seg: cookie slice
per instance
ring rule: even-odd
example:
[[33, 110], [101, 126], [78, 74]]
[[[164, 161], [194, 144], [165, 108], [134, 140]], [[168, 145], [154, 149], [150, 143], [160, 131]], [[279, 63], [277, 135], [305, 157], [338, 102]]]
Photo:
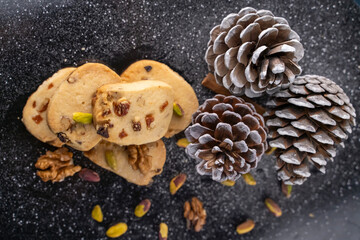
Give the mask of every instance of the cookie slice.
[[173, 115], [169, 128], [165, 136], [168, 138], [182, 131], [190, 124], [192, 115], [197, 109], [199, 105], [198, 100], [195, 93], [193, 89], [181, 76], [166, 65], [162, 63], [151, 60], [141, 60], [134, 63], [127, 68], [120, 76], [128, 81], [155, 80], [164, 82], [170, 85], [174, 90], [174, 101], [179, 104], [183, 111], [183, 116]]
[[[139, 185], [147, 185], [152, 182], [152, 178], [156, 175], [159, 175], [162, 171], [162, 169], [166, 159], [166, 149], [164, 144], [162, 140], [158, 140], [158, 141], [146, 144], [148, 150], [148, 154], [151, 158], [151, 166], [145, 175], [139, 169], [135, 170], [131, 163], [130, 159], [131, 155], [126, 146], [122, 146], [112, 143], [106, 141], [102, 141], [89, 151], [84, 153], [84, 155], [97, 165], [115, 173], [120, 176], [124, 178], [129, 182]], [[108, 163], [106, 156], [111, 156], [113, 157], [112, 161]]]
[[93, 111], [94, 123], [98, 134], [102, 136], [106, 140], [121, 145], [130, 145], [134, 144], [139, 145], [156, 141], [164, 136], [169, 126], [173, 113], [173, 89], [166, 83], [159, 81], [150, 81], [141, 81], [129, 83], [121, 83], [104, 85], [97, 90], [96, 95], [93, 101]]
[[55, 73], [55, 74], [43, 82], [33, 94], [29, 97], [25, 106], [23, 110], [23, 116], [22, 120], [28, 131], [34, 136], [38, 139], [43, 142], [48, 143], [56, 147], [61, 147], [64, 143], [60, 141], [54, 133], [50, 129], [47, 123], [47, 109], [52, 97], [62, 82], [65, 81], [76, 68], [64, 68]]
[[74, 113], [92, 113], [92, 107], [91, 105], [92, 99], [97, 89], [104, 84], [117, 83], [122, 81], [120, 77], [113, 71], [105, 65], [96, 63], [88, 63], [79, 67], [70, 75], [68, 79], [61, 84], [50, 102], [48, 107], [47, 118], [50, 129], [56, 134], [61, 141], [74, 148], [81, 151], [87, 151], [94, 147], [101, 139], [101, 136], [97, 134], [95, 129], [91, 121], [91, 115], [87, 115], [88, 119], [85, 121], [74, 121]]

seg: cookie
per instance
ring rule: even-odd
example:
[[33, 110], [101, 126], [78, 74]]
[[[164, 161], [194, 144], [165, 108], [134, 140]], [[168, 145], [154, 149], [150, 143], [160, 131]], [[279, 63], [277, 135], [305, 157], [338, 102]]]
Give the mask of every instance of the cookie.
[[164, 82], [171, 86], [174, 90], [174, 101], [180, 105], [184, 112], [183, 116], [173, 115], [169, 128], [165, 136], [168, 138], [182, 131], [190, 124], [192, 115], [197, 109], [199, 105], [198, 100], [194, 91], [192, 87], [177, 73], [171, 69], [166, 65], [162, 63], [151, 60], [141, 60], [134, 63], [127, 68], [120, 76], [128, 81], [155, 80]]
[[[84, 155], [97, 165], [115, 173], [120, 176], [124, 178], [129, 182], [139, 185], [147, 185], [152, 182], [152, 178], [156, 175], [159, 175], [162, 171], [162, 169], [166, 159], [166, 149], [164, 144], [162, 140], [158, 140], [158, 141], [146, 144], [149, 150], [148, 153], [151, 157], [151, 169], [145, 174], [141, 173], [139, 169], [135, 171], [130, 163], [129, 158], [129, 152], [126, 146], [122, 146], [112, 143], [106, 141], [102, 141], [89, 151], [85, 152], [84, 151]], [[115, 159], [115, 165], [113, 162], [111, 168], [106, 159], [106, 152], [108, 151], [112, 152]]]
[[69, 76], [76, 68], [64, 68], [55, 73], [55, 74], [43, 82], [33, 94], [29, 97], [25, 106], [23, 110], [23, 116], [22, 120], [28, 131], [34, 136], [38, 139], [43, 142], [48, 143], [56, 147], [61, 147], [64, 143], [60, 141], [54, 133], [50, 129], [47, 123], [47, 109], [52, 97], [62, 82], [66, 80]]
[[96, 95], [93, 101], [93, 117], [95, 126], [98, 134], [102, 136], [107, 141], [122, 145], [130, 145], [134, 144], [139, 145], [156, 141], [164, 136], [169, 126], [173, 113], [173, 89], [166, 83], [159, 81], [150, 81], [141, 81], [129, 83], [121, 83], [104, 85], [97, 90]]
[[101, 136], [97, 134], [94, 125], [90, 122], [87, 121], [83, 123], [74, 121], [73, 113], [92, 113], [92, 107], [91, 103], [97, 89], [104, 84], [117, 83], [122, 81], [120, 77], [113, 71], [105, 65], [96, 63], [88, 63], [79, 67], [71, 74], [67, 80], [62, 83], [54, 94], [53, 97], [48, 106], [47, 118], [50, 129], [56, 134], [61, 141], [74, 148], [81, 151], [87, 151], [94, 147], [101, 139]]

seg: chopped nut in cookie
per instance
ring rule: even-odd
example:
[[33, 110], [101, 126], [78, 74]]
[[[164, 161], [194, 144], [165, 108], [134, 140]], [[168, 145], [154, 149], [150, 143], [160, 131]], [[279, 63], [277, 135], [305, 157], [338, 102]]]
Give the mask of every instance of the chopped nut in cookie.
[[160, 107], [160, 112], [163, 112], [168, 105], [169, 104], [168, 101], [165, 101]]
[[121, 139], [127, 137], [128, 135], [123, 128], [122, 130], [119, 134], [119, 136]]
[[132, 127], [134, 131], [141, 131], [141, 125], [140, 121], [132, 121]]
[[47, 151], [45, 155], [41, 156], [36, 162], [35, 167], [38, 168], [37, 175], [45, 182], [50, 181], [50, 179], [53, 183], [62, 181], [69, 176], [73, 176], [77, 172], [81, 171], [81, 166], [74, 166], [72, 159], [73, 154], [67, 150], [69, 149], [63, 147], [58, 149], [53, 152]]
[[152, 124], [154, 121], [155, 120], [152, 114], [148, 114], [147, 116], [146, 114], [145, 120], [147, 128], [150, 129], [152, 126]]
[[37, 124], [38, 124], [44, 119], [39, 115], [35, 115], [37, 116], [32, 117], [33, 121]]
[[127, 115], [128, 111], [129, 113], [130, 106], [130, 102], [125, 99], [120, 99], [116, 102], [113, 102], [113, 106], [114, 112], [117, 116], [121, 117]]

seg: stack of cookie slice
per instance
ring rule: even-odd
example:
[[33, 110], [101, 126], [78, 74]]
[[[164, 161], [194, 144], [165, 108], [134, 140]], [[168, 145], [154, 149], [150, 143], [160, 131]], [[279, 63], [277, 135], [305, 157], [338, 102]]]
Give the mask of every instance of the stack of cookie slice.
[[[183, 78], [164, 64], [149, 60], [142, 60], [133, 64], [120, 76], [103, 64], [93, 63], [88, 63], [76, 68], [66, 68], [60, 70], [44, 82], [29, 98], [23, 110], [23, 122], [30, 133], [40, 140], [54, 146], [59, 147], [65, 144], [75, 149], [85, 152], [85, 156], [100, 166], [116, 173], [129, 181], [139, 185], [146, 185], [150, 183], [153, 176], [160, 174], [166, 158], [166, 150], [161, 138], [164, 136], [168, 138], [183, 130], [189, 125], [192, 115], [198, 107], [198, 101], [192, 88]], [[173, 110], [173, 106], [177, 106], [181, 111], [178, 115]]]

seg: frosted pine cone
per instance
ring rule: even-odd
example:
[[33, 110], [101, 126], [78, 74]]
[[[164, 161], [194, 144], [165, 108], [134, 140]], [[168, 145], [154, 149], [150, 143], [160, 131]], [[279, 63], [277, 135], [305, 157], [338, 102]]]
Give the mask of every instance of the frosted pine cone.
[[237, 180], [241, 175], [249, 172], [251, 168], [255, 168], [267, 147], [265, 125], [263, 117], [257, 113], [253, 105], [244, 101], [243, 99], [232, 96], [216, 95], [214, 98], [206, 100], [199, 108], [192, 118], [192, 126], [187, 127], [185, 134], [190, 143], [185, 150], [189, 156], [199, 161], [197, 168], [198, 173], [202, 175], [212, 175], [212, 179], [216, 181]]
[[352, 132], [351, 126], [355, 124], [355, 111], [348, 97], [340, 87], [332, 81], [324, 77], [312, 75], [298, 77], [288, 88], [273, 95], [272, 99], [268, 102], [268, 106], [275, 109], [264, 114], [268, 117], [266, 124], [269, 128], [269, 146], [277, 148], [275, 152], [277, 159], [276, 167], [278, 172], [278, 178], [286, 184], [302, 184], [311, 174], [309, 168], [313, 166], [325, 174], [325, 166], [328, 160], [332, 161], [336, 154], [335, 144], [339, 144], [343, 145], [343, 141], [348, 138], [347, 134]]
[[245, 94], [249, 97], [258, 97], [264, 94], [265, 90], [268, 94], [272, 94], [280, 89], [281, 85], [286, 85], [292, 82], [301, 71], [298, 61], [302, 59], [304, 52], [299, 36], [290, 27], [285, 19], [280, 17], [276, 17], [268, 10], [258, 10], [248, 7], [240, 10], [240, 12], [230, 14], [222, 20], [221, 24], [214, 27], [210, 33], [210, 39], [206, 53], [205, 58], [210, 71], [214, 73], [217, 83], [225, 87], [233, 94], [239, 96]]

